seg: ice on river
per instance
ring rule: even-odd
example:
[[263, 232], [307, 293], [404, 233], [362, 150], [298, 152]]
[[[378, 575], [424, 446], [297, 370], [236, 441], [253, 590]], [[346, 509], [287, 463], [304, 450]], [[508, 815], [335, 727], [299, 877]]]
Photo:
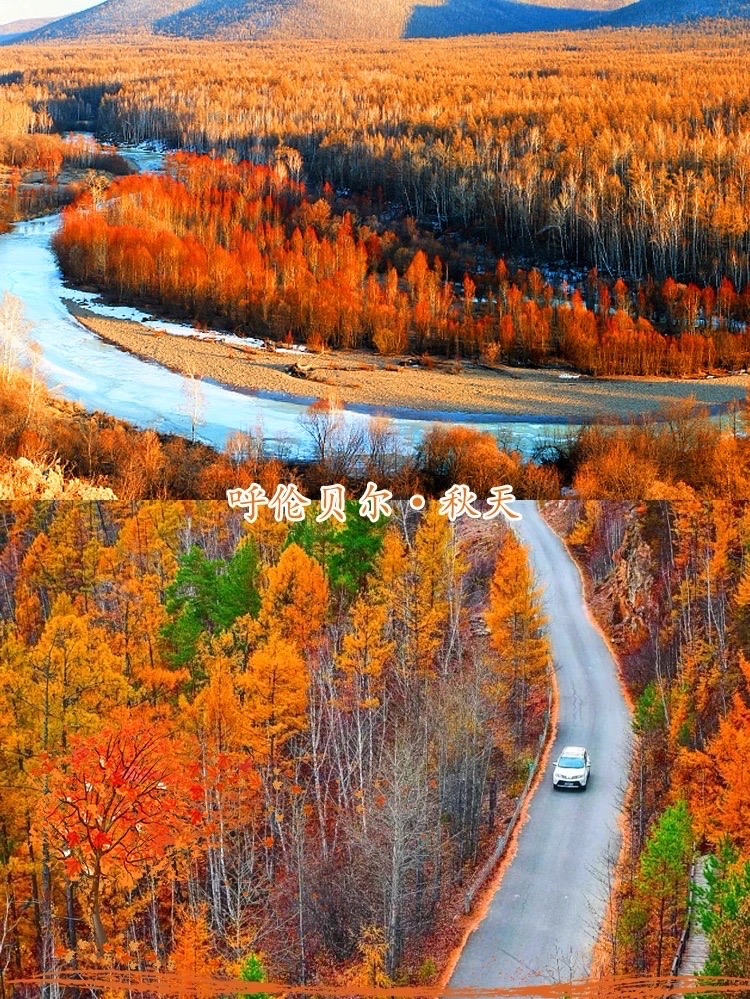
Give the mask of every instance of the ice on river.
[[[211, 330], [202, 331], [187, 325], [153, 318], [137, 308], [111, 305], [101, 302], [97, 293], [74, 289], [66, 289], [65, 295], [66, 299], [84, 307], [95, 314], [103, 317], [137, 322], [148, 328], [174, 335], [244, 347], [259, 349], [265, 349], [265, 341], [259, 338], [239, 336]], [[305, 345], [294, 345], [289, 347], [271, 347], [278, 353], [290, 353], [295, 354], [306, 351]]]
[[[156, 364], [133, 356], [103, 341], [72, 317], [64, 302], [70, 299], [101, 315], [141, 322], [151, 328], [185, 336], [197, 336], [249, 347], [262, 347], [262, 341], [211, 331], [202, 333], [181, 324], [154, 319], [138, 309], [101, 303], [95, 294], [65, 288], [50, 242], [61, 220], [56, 215], [17, 224], [11, 232], [0, 236], [0, 297], [7, 289], [24, 301], [27, 318], [34, 324], [31, 336], [41, 347], [40, 371], [52, 389], [92, 410], [101, 410], [142, 427], [187, 435], [192, 431], [186, 378]], [[222, 447], [231, 433], [240, 430], [263, 434], [270, 449], [289, 457], [303, 457], [311, 446], [300, 428], [300, 417], [313, 398], [238, 391], [203, 380], [201, 388], [205, 406], [197, 436], [216, 447]], [[528, 452], [542, 430], [538, 423], [513, 423], [482, 415], [394, 410], [383, 411], [393, 419], [393, 427], [405, 441], [416, 442], [435, 420], [474, 425], [501, 432], [505, 440]], [[157, 142], [121, 146], [116, 150], [142, 171], [159, 171], [163, 166], [165, 148]], [[366, 424], [379, 409], [364, 406], [347, 408], [342, 416], [352, 425]], [[297, 353], [301, 348], [278, 348], [282, 352]]]
[[[48, 384], [62, 395], [90, 409], [104, 411], [142, 427], [189, 436], [191, 428], [185, 378], [154, 363], [137, 358], [99, 339], [71, 316], [62, 299], [68, 297], [90, 306], [92, 298], [65, 288], [50, 242], [60, 222], [58, 215], [20, 223], [0, 238], [0, 298], [6, 290], [23, 300], [27, 317], [34, 325], [30, 336], [41, 346], [40, 370]], [[291, 457], [304, 457], [311, 447], [298, 422], [311, 399], [242, 392], [205, 381], [201, 385], [205, 406], [197, 436], [220, 449], [233, 431], [262, 432], [270, 449]], [[395, 410], [387, 412], [401, 438], [415, 443], [436, 418], [468, 425], [481, 425], [481, 429], [500, 432], [522, 450], [529, 450], [540, 434], [540, 424], [509, 423], [470, 414], [448, 414]], [[346, 408], [343, 418], [351, 424], [367, 424], [375, 408]], [[126, 318], [143, 317], [141, 312], [118, 307], [116, 314]], [[153, 320], [155, 328], [170, 328], [170, 324]], [[195, 331], [182, 327], [183, 331], [195, 336]]]

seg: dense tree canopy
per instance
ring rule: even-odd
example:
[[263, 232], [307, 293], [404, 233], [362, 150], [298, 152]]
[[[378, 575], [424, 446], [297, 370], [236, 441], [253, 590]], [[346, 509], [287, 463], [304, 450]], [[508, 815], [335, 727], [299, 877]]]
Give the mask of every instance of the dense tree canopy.
[[727, 277], [716, 292], [711, 285], [679, 284], [672, 279], [631, 290], [620, 277], [612, 286], [590, 272], [584, 291], [548, 283], [537, 269], [510, 272], [503, 259], [493, 263], [490, 273], [466, 274], [458, 287], [449, 279], [443, 261], [381, 226], [355, 223], [352, 213], [333, 214], [330, 197], [311, 200], [282, 163], [273, 168], [181, 153], [168, 157], [165, 175], [129, 177], [114, 183], [98, 206], [88, 191], [66, 213], [54, 244], [65, 275], [78, 285], [95, 286], [123, 301], [149, 303], [198, 323], [223, 324], [239, 331], [301, 341], [314, 349], [368, 347], [385, 354], [431, 352], [515, 364], [567, 363], [580, 370], [597, 375], [687, 375], [718, 368], [746, 367], [750, 355], [744, 330], [750, 314], [750, 283], [740, 295]]
[[60, 61], [58, 49], [6, 49], [2, 59], [12, 71], [1, 91], [11, 114], [45, 113], [57, 127], [70, 128], [83, 121], [105, 134], [129, 141], [158, 138], [183, 149], [229, 151], [256, 161], [276, 156], [297, 178], [301, 169], [312, 182], [367, 195], [372, 209], [395, 201], [417, 219], [479, 232], [501, 252], [523, 252], [598, 269], [614, 277], [711, 281], [716, 289], [724, 276], [741, 288], [748, 282], [748, 186], [746, 29], [741, 21], [730, 27], [542, 35], [359, 46], [347, 53], [347, 70], [342, 72], [340, 46], [289, 42], [252, 47], [173, 41], [123, 49], [113, 73], [110, 47], [79, 47], [80, 59]]
[[[463, 879], [483, 857], [519, 790], [514, 767], [496, 765], [501, 745], [524, 757], [540, 736], [548, 680], [543, 671], [528, 671], [524, 685], [503, 682], [509, 636], [495, 628], [491, 642], [472, 626], [471, 614], [487, 603], [492, 573], [510, 559], [516, 576], [518, 615], [539, 627], [538, 597], [524, 571], [524, 554], [497, 522], [462, 531], [432, 506], [421, 516], [405, 512], [381, 523], [284, 525], [265, 513], [251, 526], [223, 503], [163, 502], [143, 504], [16, 504], [0, 509], [0, 765], [0, 913], [9, 913], [0, 942], [0, 976], [8, 977], [98, 963], [118, 968], [212, 970], [261, 981], [266, 971], [278, 979], [354, 981], [372, 975], [387, 983], [397, 972], [431, 978], [453, 938], [447, 931]], [[341, 557], [366, 551], [357, 580], [341, 570]]]

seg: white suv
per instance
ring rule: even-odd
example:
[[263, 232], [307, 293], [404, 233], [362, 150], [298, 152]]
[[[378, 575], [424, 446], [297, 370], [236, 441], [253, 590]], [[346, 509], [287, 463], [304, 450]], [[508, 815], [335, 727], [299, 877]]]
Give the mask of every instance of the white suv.
[[553, 774], [553, 785], [555, 789], [565, 787], [577, 787], [586, 791], [590, 774], [591, 760], [585, 747], [568, 746], [564, 749], [554, 765]]

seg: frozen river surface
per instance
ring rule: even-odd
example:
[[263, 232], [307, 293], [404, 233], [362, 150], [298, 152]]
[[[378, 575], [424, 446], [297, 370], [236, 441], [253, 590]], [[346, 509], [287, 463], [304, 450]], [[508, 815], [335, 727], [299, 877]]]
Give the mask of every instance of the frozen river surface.
[[[190, 436], [191, 423], [185, 377], [103, 342], [70, 314], [63, 299], [81, 297], [66, 288], [50, 243], [61, 220], [55, 215], [18, 224], [9, 232], [0, 236], [0, 298], [6, 290], [19, 297], [33, 326], [30, 336], [41, 347], [40, 371], [51, 389], [89, 409], [103, 411], [141, 427]], [[237, 431], [262, 432], [270, 450], [283, 452], [287, 457], [304, 456], [309, 444], [298, 423], [310, 400], [293, 396], [252, 394], [204, 381], [200, 385], [205, 408], [196, 434], [203, 440], [221, 449], [231, 433]], [[490, 416], [448, 413], [426, 413], [388, 409], [394, 428], [405, 441], [416, 442], [435, 420], [474, 426], [497, 433], [523, 451], [529, 451], [551, 422], [521, 423]], [[123, 151], [143, 168], [158, 169], [160, 153], [146, 150]], [[376, 410], [363, 407], [345, 409], [343, 418], [353, 425], [367, 423]], [[139, 318], [136, 310], [103, 308], [101, 312]]]

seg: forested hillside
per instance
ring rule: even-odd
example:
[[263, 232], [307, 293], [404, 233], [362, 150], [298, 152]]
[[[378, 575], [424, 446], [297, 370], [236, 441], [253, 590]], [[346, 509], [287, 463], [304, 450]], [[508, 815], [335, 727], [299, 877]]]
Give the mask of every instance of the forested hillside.
[[56, 20], [32, 32], [29, 38], [33, 40], [83, 39], [102, 35], [145, 34], [150, 32], [156, 19], [167, 16], [192, 5], [191, 0], [105, 0], [81, 11]]
[[379, 0], [366, 6], [347, 0], [161, 0], [156, 4], [144, 4], [142, 0], [107, 0], [88, 9], [50, 22], [16, 21], [13, 32], [31, 32], [30, 40], [81, 39], [134, 32], [145, 36], [151, 33], [204, 39], [327, 38], [394, 41], [399, 38], [460, 36], [474, 34], [549, 31], [607, 26], [648, 26], [697, 22], [706, 18], [747, 19], [750, 15], [750, 5], [739, 0], [713, 0], [709, 3], [692, 0], [641, 0], [624, 5], [621, 0], [488, 0], [482, 4], [476, 0]]
[[748, 19], [750, 15], [750, 4], [741, 0], [675, 0], [637, 0], [637, 1], [607, 15], [604, 22], [614, 27], [637, 25], [644, 26], [697, 22], [702, 19], [715, 17], [729, 20], [737, 18]]
[[279, 146], [294, 148], [302, 157], [302, 175], [313, 190], [326, 183], [364, 198], [363, 213], [408, 216], [458, 242], [489, 242], [497, 255], [512, 254], [557, 268], [594, 267], [613, 279], [711, 283], [716, 290], [725, 277], [740, 291], [749, 281], [747, 110], [743, 99], [748, 86], [747, 35], [739, 26], [727, 35], [718, 29], [534, 36], [492, 41], [422, 42], [388, 48], [351, 50], [342, 74], [340, 47], [299, 43], [246, 49], [202, 44], [124, 49], [113, 74], [110, 48], [85, 48], [78, 67], [60, 63], [55, 47], [0, 51], [0, 64], [17, 73], [0, 90], [4, 98], [36, 100], [37, 86], [56, 128], [73, 128], [83, 118], [103, 134], [134, 142], [153, 138], [196, 151], [227, 153], [256, 162], [270, 162]]
[[691, 375], [716, 368], [739, 369], [750, 364], [746, 328], [750, 313], [750, 284], [740, 295], [726, 278], [716, 294], [711, 286], [679, 285], [672, 279], [631, 290], [620, 278], [612, 287], [590, 272], [585, 293], [545, 282], [538, 269], [511, 274], [504, 260], [493, 261], [489, 273], [465, 273], [457, 292], [438, 253], [428, 256], [415, 236], [355, 223], [353, 214], [334, 215], [330, 190], [313, 202], [298, 180], [302, 159], [291, 149], [279, 151], [274, 168], [178, 154], [168, 160], [165, 175], [119, 181], [95, 202], [88, 192], [65, 215], [54, 244], [65, 276], [75, 285], [96, 287], [126, 304], [141, 302], [209, 326], [219, 323], [245, 333], [301, 342], [314, 349], [370, 347], [383, 354], [442, 354], [519, 365], [565, 362], [578, 370], [599, 375]]
[[42, 27], [49, 23], [53, 19], [47, 18], [23, 18], [25, 19], [14, 20], [0, 25], [0, 37], [19, 35]]
[[446, 0], [438, 2], [414, 4], [406, 23], [403, 36], [409, 38], [451, 37], [459, 35], [521, 33], [539, 31], [556, 31], [583, 28], [592, 24], [596, 20], [590, 11], [559, 5], [552, 7], [540, 3], [516, 2], [505, 0]]
[[[393, 41], [403, 36], [415, 5], [411, 0], [384, 0], [371, 4], [364, 4], [351, 0], [276, 0], [272, 4], [255, 0], [203, 0], [176, 14], [156, 21], [155, 29], [158, 34], [172, 34], [201, 39], [314, 38], [331, 38]], [[453, 23], [455, 31], [461, 32], [464, 19], [463, 11], [458, 11]]]
[[223, 504], [165, 502], [156, 504], [18, 504], [0, 510], [0, 708], [9, 723], [0, 730], [0, 907], [12, 915], [0, 940], [0, 980], [83, 966], [268, 975], [276, 980], [349, 984], [433, 979], [455, 937], [463, 884], [505, 821], [528, 774], [547, 706], [548, 648], [524, 550], [506, 528], [488, 525], [455, 530], [436, 508], [372, 524], [350, 508], [346, 524], [306, 522], [290, 528], [263, 516], [251, 527]]
[[[34, 32], [30, 40], [84, 39], [105, 34], [117, 35], [125, 32], [152, 33], [205, 39], [326, 38], [393, 41], [403, 37], [436, 36], [566, 29], [585, 25], [593, 21], [591, 11], [570, 9], [564, 4], [523, 3], [516, 0], [495, 0], [482, 4], [472, 0], [428, 0], [423, 4], [408, 0], [379, 0], [367, 5], [348, 0], [173, 0], [148, 4], [140, 0], [107, 0], [93, 8], [58, 20]], [[596, 9], [602, 4], [583, 1], [582, 7]]]
[[609, 928], [610, 972], [668, 973], [685, 920], [689, 864], [695, 851], [712, 855], [709, 894], [698, 904], [709, 935], [710, 953], [706, 974], [750, 977], [750, 957], [745, 938], [750, 892], [747, 773], [750, 765], [750, 652], [748, 622], [750, 599], [750, 509], [717, 500], [696, 501], [675, 495], [673, 503], [560, 505], [550, 516], [568, 531], [568, 543], [586, 568], [597, 615], [618, 649], [625, 684], [635, 705], [636, 750], [630, 768], [632, 791], [628, 799], [627, 854]]

